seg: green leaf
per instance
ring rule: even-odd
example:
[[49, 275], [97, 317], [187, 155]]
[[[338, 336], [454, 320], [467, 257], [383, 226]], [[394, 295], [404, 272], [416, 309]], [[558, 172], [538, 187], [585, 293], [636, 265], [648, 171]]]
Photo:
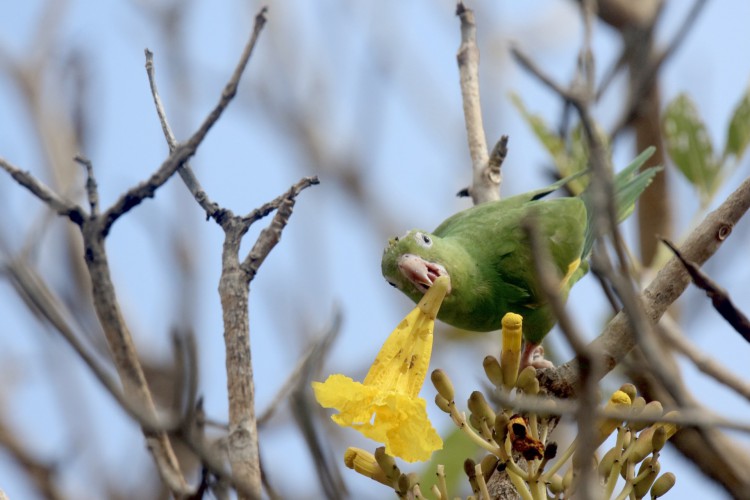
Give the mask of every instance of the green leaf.
[[553, 160], [560, 170], [561, 176], [564, 177], [574, 172], [569, 172], [570, 168], [568, 155], [566, 151], [564, 141], [555, 133], [549, 128], [541, 117], [532, 113], [527, 110], [519, 96], [512, 92], [509, 97], [524, 119], [531, 128], [533, 132], [550, 154]]
[[437, 481], [436, 471], [438, 464], [444, 464], [447, 488], [451, 498], [459, 492], [461, 487], [468, 484], [464, 470], [464, 462], [466, 458], [475, 457], [478, 448], [459, 428], [453, 428], [444, 440], [443, 449], [434, 453], [431, 459], [426, 465], [421, 474], [420, 483], [423, 492], [428, 492]]
[[728, 128], [727, 137], [724, 154], [725, 156], [732, 155], [739, 159], [742, 155], [750, 142], [750, 88], [748, 88], [735, 109]]
[[687, 95], [681, 94], [668, 105], [665, 111], [663, 119], [663, 128], [667, 150], [673, 162], [680, 171], [699, 191], [705, 197], [710, 196], [717, 186], [721, 165], [713, 155], [713, 148], [706, 129], [698, 114], [696, 107]]

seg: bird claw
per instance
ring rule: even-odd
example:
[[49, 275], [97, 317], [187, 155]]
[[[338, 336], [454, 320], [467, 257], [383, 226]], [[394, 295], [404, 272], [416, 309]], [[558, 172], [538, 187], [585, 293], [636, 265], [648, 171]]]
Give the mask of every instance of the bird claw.
[[544, 350], [543, 346], [531, 343], [527, 343], [522, 357], [520, 369], [523, 370], [526, 366], [531, 366], [536, 369], [555, 368], [555, 366], [551, 361], [544, 359]]

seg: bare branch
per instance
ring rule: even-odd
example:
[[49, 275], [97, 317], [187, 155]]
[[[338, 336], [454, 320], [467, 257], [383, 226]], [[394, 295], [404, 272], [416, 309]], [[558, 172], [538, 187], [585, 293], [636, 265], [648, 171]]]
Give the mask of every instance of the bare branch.
[[250, 38], [230, 79], [226, 85], [217, 104], [208, 115], [195, 133], [184, 143], [177, 146], [154, 174], [147, 180], [130, 189], [117, 200], [103, 215], [105, 222], [102, 228], [103, 234], [107, 234], [112, 224], [122, 215], [139, 204], [146, 198], [153, 197], [157, 189], [162, 185], [181, 167], [193, 156], [207, 134], [225, 110], [236, 94], [240, 78], [244, 71], [255, 46], [259, 35], [266, 21], [267, 8], [263, 7], [256, 16], [254, 28]]
[[95, 217], [99, 215], [99, 202], [98, 187], [93, 172], [93, 167], [91, 161], [87, 158], [81, 155], [77, 155], [74, 160], [83, 166], [86, 172], [86, 185], [87, 197], [89, 202], [91, 215]]
[[460, 82], [469, 152], [471, 157], [473, 176], [472, 184], [469, 190], [475, 205], [499, 199], [500, 171], [492, 172], [489, 168], [489, 155], [482, 117], [479, 86], [479, 51], [476, 41], [476, 26], [473, 11], [465, 7], [460, 0], [455, 11], [461, 22], [461, 43], [458, 50], [457, 59], [459, 68]]
[[[190, 164], [186, 162], [183, 166], [177, 170], [186, 186], [200, 206], [203, 208], [206, 213], [207, 218], [213, 218], [220, 224], [222, 216], [227, 212], [219, 208], [218, 204], [211, 201], [195, 175]], [[153, 53], [147, 49], [145, 50], [146, 62], [146, 69], [154, 102], [163, 132], [169, 148], [170, 153], [174, 152], [178, 145], [177, 141], [169, 124], [164, 107], [157, 88], [153, 58]]]
[[678, 249], [668, 240], [662, 238], [663, 243], [666, 244], [685, 267], [695, 285], [704, 291], [711, 300], [714, 307], [745, 340], [750, 342], [750, 321], [734, 304], [726, 291], [705, 274], [700, 269], [696, 264], [686, 259]]
[[68, 218], [74, 223], [80, 226], [86, 217], [85, 213], [81, 207], [60, 197], [50, 189], [28, 172], [19, 169], [8, 162], [4, 159], [0, 157], [0, 167], [10, 174], [17, 182], [28, 190], [53, 210], [60, 215]]
[[712, 377], [720, 383], [728, 387], [736, 392], [749, 401], [750, 401], [750, 384], [725, 368], [724, 364], [712, 358], [703, 352], [681, 333], [678, 326], [667, 314], [661, 321], [657, 330], [661, 334], [673, 349], [684, 355], [702, 372]]

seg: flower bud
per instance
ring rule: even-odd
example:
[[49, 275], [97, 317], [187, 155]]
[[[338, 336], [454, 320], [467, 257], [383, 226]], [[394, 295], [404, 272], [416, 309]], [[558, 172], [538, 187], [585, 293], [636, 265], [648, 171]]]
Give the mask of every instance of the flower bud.
[[482, 459], [480, 463], [482, 474], [485, 480], [485, 481], [489, 481], [491, 476], [494, 472], [499, 460], [496, 456], [492, 454], [488, 454]]
[[372, 454], [360, 448], [349, 447], [345, 452], [344, 458], [344, 462], [346, 466], [365, 476], [388, 486], [392, 486], [392, 482], [388, 480], [385, 474]]
[[619, 390], [623, 392], [628, 395], [632, 403], [633, 400], [634, 401], [637, 395], [636, 387], [631, 383], [626, 383], [621, 386]]
[[563, 478], [558, 474], [554, 474], [549, 480], [548, 486], [550, 491], [553, 495], [558, 495], [563, 493], [564, 489], [563, 482]]
[[495, 413], [487, 402], [483, 394], [479, 391], [473, 391], [468, 401], [468, 407], [472, 414], [476, 416], [479, 420], [483, 419], [487, 422], [488, 426], [495, 422]]
[[401, 473], [393, 457], [385, 453], [385, 447], [380, 447], [376, 448], [374, 457], [378, 465], [385, 475], [392, 483], [398, 480]]
[[651, 498], [654, 499], [665, 495], [674, 485], [676, 481], [675, 475], [671, 472], [667, 472], [661, 476], [655, 481], [651, 490]]
[[484, 358], [483, 363], [484, 370], [487, 377], [494, 386], [499, 387], [503, 386], [503, 373], [499, 362], [496, 357], [489, 355]]
[[[666, 434], [666, 440], [672, 437], [677, 431], [677, 425], [670, 423], [656, 423], [642, 431], [636, 440], [635, 444], [630, 449], [627, 458], [634, 463], [638, 463], [641, 461], [653, 451], [653, 438], [657, 427], [664, 427]], [[672, 417], [679, 414], [675, 411], [671, 411], [664, 415], [666, 417]], [[657, 444], [660, 442], [657, 439]]]
[[521, 356], [522, 334], [522, 318], [520, 315], [508, 312], [502, 319], [502, 341], [501, 364], [503, 383], [507, 390], [513, 389], [517, 379], [520, 366]]
[[442, 369], [436, 369], [431, 374], [431, 380], [436, 389], [439, 394], [449, 401], [454, 400], [454, 388], [450, 379]]
[[528, 394], [535, 395], [539, 390], [539, 384], [536, 378], [536, 369], [532, 366], [527, 366], [518, 376], [516, 386]]
[[665, 427], [660, 426], [656, 428], [652, 437], [652, 448], [654, 452], [659, 452], [664, 446], [667, 440], [667, 432]]
[[604, 477], [608, 477], [613, 466], [614, 466], [615, 460], [619, 458], [620, 454], [620, 450], [613, 448], [605, 453], [598, 466], [598, 471], [600, 475]]
[[658, 470], [659, 466], [658, 461], [655, 466], [649, 469], [643, 477], [634, 484], [633, 489], [636, 498], [643, 498], [648, 492], [655, 480], [658, 474]]
[[435, 403], [438, 408], [448, 414], [451, 414], [450, 402], [438, 393], [435, 396]]
[[[596, 445], [598, 446], [621, 424], [621, 420], [611, 418], [602, 420], [598, 425], [596, 441]], [[619, 390], [614, 392], [605, 406], [605, 410], [611, 410], [629, 408], [632, 402], [630, 396], [624, 392]]]
[[663, 408], [660, 402], [656, 401], [651, 401], [644, 407], [642, 411], [638, 414], [639, 418], [643, 418], [647, 420], [635, 422], [630, 425], [631, 429], [637, 432], [639, 432], [647, 427], [652, 423], [648, 421], [656, 422], [663, 413]]
[[501, 412], [496, 415], [494, 423], [495, 441], [502, 447], [508, 433], [508, 425], [510, 420], [508, 416], [504, 413]]

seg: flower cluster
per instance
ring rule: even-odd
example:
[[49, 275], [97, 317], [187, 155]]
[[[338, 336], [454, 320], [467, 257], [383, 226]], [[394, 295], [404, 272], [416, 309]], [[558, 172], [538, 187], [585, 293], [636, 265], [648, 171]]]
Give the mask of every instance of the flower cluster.
[[[487, 499], [492, 498], [488, 485], [498, 478], [497, 471], [503, 472], [523, 500], [575, 497], [577, 472], [596, 463], [602, 498], [642, 498], [650, 492], [652, 499], [663, 495], [675, 484], [675, 476], [670, 472], [660, 475], [659, 453], [666, 442], [677, 430], [676, 425], [667, 423], [676, 412], [664, 413], [660, 403], [639, 397], [633, 384], [625, 384], [611, 395], [593, 432], [594, 446], [599, 447], [615, 434], [614, 444], [600, 459], [579, 456], [577, 438], [558, 456], [557, 443], [547, 442], [548, 435], [560, 418], [553, 399], [540, 395], [540, 386], [534, 367], [527, 367], [519, 372], [522, 337], [522, 317], [509, 312], [502, 320], [503, 345], [500, 360], [488, 355], [483, 362], [485, 374], [494, 387], [493, 395], [502, 401], [495, 410], [481, 391], [473, 391], [467, 400], [469, 415], [457, 409], [453, 384], [446, 373], [439, 369], [432, 371], [431, 380], [437, 391], [435, 403], [476, 446], [488, 452], [478, 464], [469, 457], [463, 464], [474, 495]], [[393, 457], [399, 457], [408, 462], [428, 460], [434, 450], [442, 448], [442, 442], [427, 418], [424, 400], [418, 397], [429, 364], [435, 316], [450, 284], [439, 279], [428, 291], [418, 306], [395, 329], [378, 354], [362, 384], [340, 374], [331, 375], [326, 382], [312, 384], [321, 406], [337, 408], [341, 412], [331, 418], [340, 425], [354, 428], [371, 438], [385, 444], [373, 453], [357, 448], [346, 449], [345, 464], [359, 473], [394, 489], [399, 497], [424, 499], [417, 474], [401, 472]], [[437, 482], [431, 491], [439, 500], [456, 497], [448, 488], [443, 466], [437, 465]], [[535, 402], [545, 409], [519, 414], [513, 406], [529, 406], [528, 402]]]

